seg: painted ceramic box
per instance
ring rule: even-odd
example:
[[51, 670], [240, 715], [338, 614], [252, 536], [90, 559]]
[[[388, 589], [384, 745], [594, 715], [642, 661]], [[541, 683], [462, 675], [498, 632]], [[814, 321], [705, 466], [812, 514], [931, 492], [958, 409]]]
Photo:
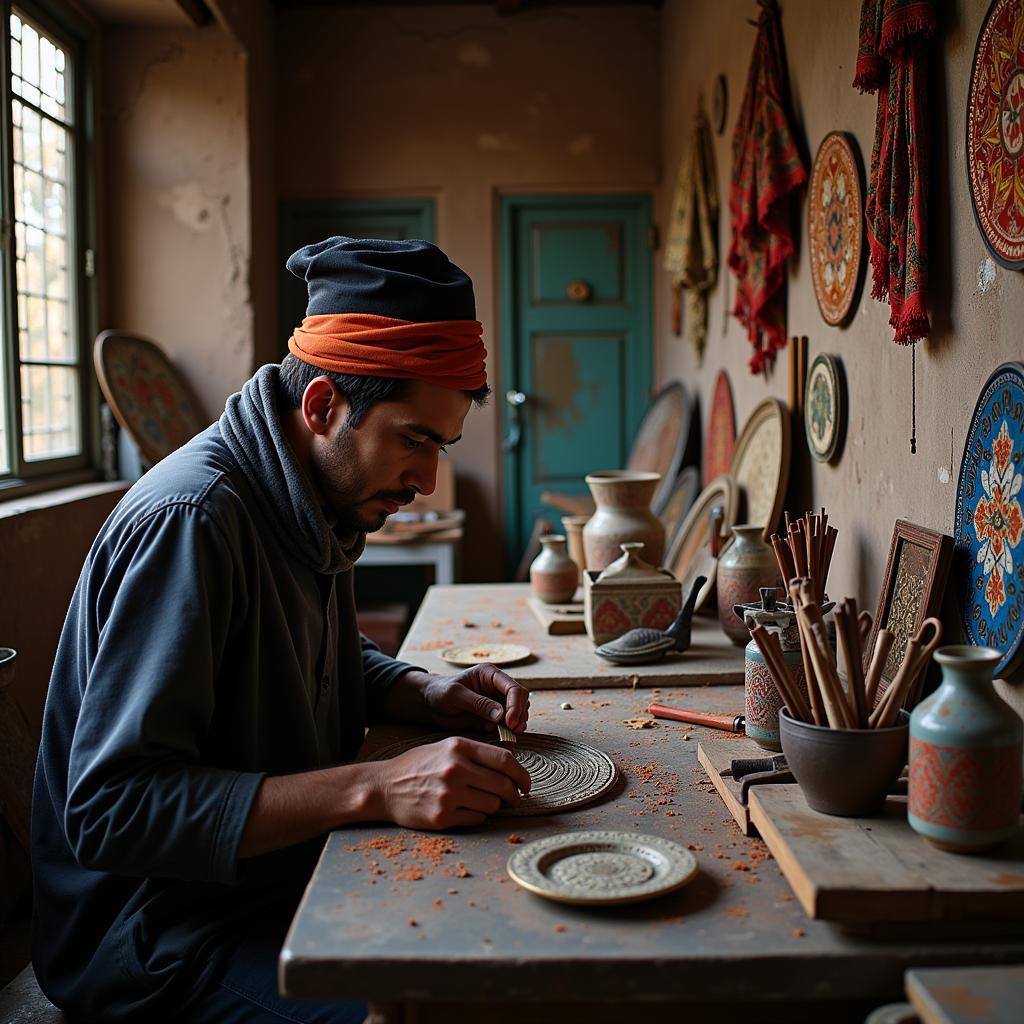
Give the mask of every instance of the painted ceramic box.
[[682, 586], [668, 570], [654, 568], [641, 560], [637, 553], [643, 545], [623, 544], [624, 554], [601, 573], [590, 571], [584, 572], [584, 616], [587, 633], [594, 644], [599, 645], [615, 639], [631, 629], [643, 627], [661, 630], [667, 629], [680, 611], [682, 600]]

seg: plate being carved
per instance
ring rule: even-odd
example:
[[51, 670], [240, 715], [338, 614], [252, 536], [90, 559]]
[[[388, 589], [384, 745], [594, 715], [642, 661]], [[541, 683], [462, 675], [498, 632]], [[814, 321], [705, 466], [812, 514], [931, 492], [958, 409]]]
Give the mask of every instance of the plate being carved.
[[528, 844], [511, 854], [506, 869], [515, 882], [535, 894], [564, 903], [605, 905], [635, 902], [669, 893], [688, 883], [698, 872], [697, 862], [692, 853], [673, 841], [656, 836], [604, 830], [596, 830], [548, 836]]
[[[527, 733], [518, 735], [516, 744], [507, 746], [531, 776], [531, 791], [517, 807], [501, 807], [495, 816], [515, 817], [552, 814], [571, 810], [593, 803], [608, 793], [618, 781], [618, 770], [611, 758], [600, 750], [562, 737], [540, 734]], [[372, 753], [373, 760], [386, 760], [419, 746], [448, 738], [449, 734], [435, 733], [396, 742]], [[472, 737], [480, 741], [499, 745], [495, 737]]]

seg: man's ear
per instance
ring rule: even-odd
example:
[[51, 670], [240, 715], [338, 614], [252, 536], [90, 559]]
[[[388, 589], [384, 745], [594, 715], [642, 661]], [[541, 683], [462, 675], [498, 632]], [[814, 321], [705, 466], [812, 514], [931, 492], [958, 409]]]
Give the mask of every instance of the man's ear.
[[327, 376], [319, 376], [309, 383], [304, 392], [301, 405], [301, 410], [304, 421], [311, 433], [325, 435], [333, 425], [347, 416], [349, 409], [349, 405], [344, 395]]

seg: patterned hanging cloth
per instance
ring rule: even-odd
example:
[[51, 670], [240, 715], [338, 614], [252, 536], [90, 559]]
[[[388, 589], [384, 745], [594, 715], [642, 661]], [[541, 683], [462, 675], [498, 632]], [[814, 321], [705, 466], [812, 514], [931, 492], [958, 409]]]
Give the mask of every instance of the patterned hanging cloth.
[[779, 8], [775, 0], [759, 0], [758, 34], [734, 135], [730, 199], [732, 238], [727, 262], [738, 278], [734, 314], [744, 325], [755, 351], [749, 363], [752, 374], [768, 370], [773, 365], [777, 351], [786, 345], [785, 263], [794, 250], [792, 227], [795, 217], [796, 190], [807, 181], [808, 172], [796, 140], [782, 43]]
[[927, 308], [927, 236], [928, 150], [925, 40], [935, 31], [934, 0], [863, 0], [858, 57], [853, 85], [862, 92], [878, 92], [876, 126], [865, 211], [872, 272], [872, 296], [879, 301], [889, 300], [896, 344], [909, 344], [926, 337], [930, 331]]
[[664, 269], [673, 276], [673, 284], [686, 291], [687, 303], [686, 321], [699, 366], [702, 362], [707, 332], [707, 294], [717, 281], [718, 270], [717, 225], [719, 208], [712, 135], [704, 110], [699, 98], [689, 145], [682, 160], [670, 218], [670, 229], [663, 262]]

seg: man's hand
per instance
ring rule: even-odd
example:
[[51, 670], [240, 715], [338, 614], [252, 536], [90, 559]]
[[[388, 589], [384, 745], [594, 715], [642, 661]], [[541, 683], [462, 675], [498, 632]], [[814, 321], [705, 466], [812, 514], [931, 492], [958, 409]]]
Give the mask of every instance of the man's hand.
[[515, 732], [525, 732], [529, 715], [529, 692], [509, 676], [493, 665], [483, 663], [451, 676], [432, 675], [413, 669], [395, 681], [388, 694], [387, 712], [390, 717], [401, 720], [427, 722], [452, 730], [493, 730], [504, 714], [504, 723]]
[[531, 786], [530, 776], [509, 750], [461, 737], [452, 737], [439, 742], [418, 747], [390, 760], [364, 763], [360, 766], [370, 773], [375, 794], [373, 817], [394, 822], [405, 827], [436, 830], [479, 824], [505, 804], [515, 806]]

